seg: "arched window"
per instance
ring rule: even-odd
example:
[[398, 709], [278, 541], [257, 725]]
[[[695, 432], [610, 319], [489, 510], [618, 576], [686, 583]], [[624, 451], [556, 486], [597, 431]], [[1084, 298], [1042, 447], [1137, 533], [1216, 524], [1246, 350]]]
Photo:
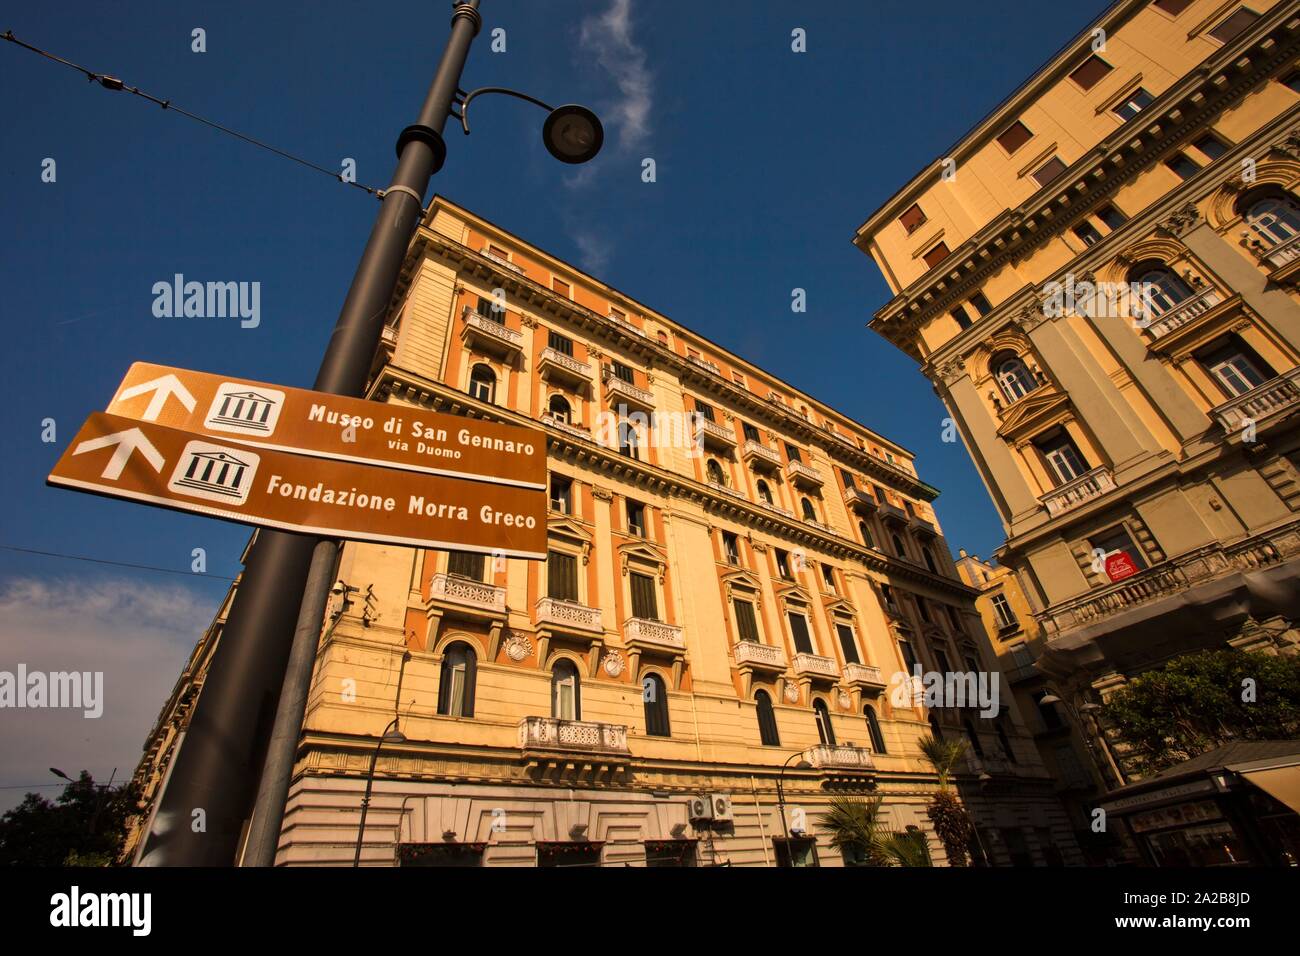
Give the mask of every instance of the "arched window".
[[635, 428], [631, 423], [624, 421], [619, 424], [618, 429], [620, 453], [634, 459], [639, 459], [639, 437]]
[[1270, 195], [1252, 202], [1245, 216], [1247, 221], [1260, 238], [1270, 245], [1277, 245], [1288, 241], [1300, 234], [1300, 205], [1288, 195]]
[[872, 748], [875, 753], [886, 754], [887, 750], [877, 716], [873, 707], [869, 704], [864, 707], [864, 715], [867, 722]]
[[803, 497], [801, 500], [801, 507], [803, 518], [809, 521], [813, 521], [817, 520], [816, 512], [809, 498]]
[[1161, 264], [1153, 266], [1139, 266], [1130, 275], [1130, 282], [1137, 283], [1145, 312], [1144, 318], [1152, 318], [1163, 314], [1193, 295], [1192, 290], [1188, 283], [1166, 266]]
[[762, 744], [768, 746], [780, 746], [780, 740], [774, 711], [771, 698], [765, 690], [758, 690], [754, 695]]
[[706, 464], [706, 473], [709, 481], [721, 485], [726, 485], [726, 477], [720, 464], [715, 459], [709, 458]]
[[835, 746], [836, 742], [828, 708], [824, 700], [819, 699], [814, 700], [813, 706], [819, 737], [822, 744], [828, 746]]
[[867, 547], [874, 548], [875, 544], [868, 525], [865, 521], [859, 521], [858, 528], [863, 542]]
[[990, 363], [999, 386], [1008, 403], [1014, 403], [1038, 387], [1038, 383], [1023, 360], [1017, 355], [1010, 353], [1002, 353]]
[[552, 674], [552, 717], [556, 719], [569, 720], [581, 720], [580, 679], [576, 666], [567, 659], [561, 659], [555, 664]]
[[928, 569], [932, 573], [938, 573], [937, 564], [933, 553], [930, 547], [926, 546], [922, 548], [923, 557]]
[[471, 371], [469, 392], [473, 398], [490, 403], [495, 403], [496, 376], [490, 367], [482, 364], [476, 364]]
[[770, 505], [774, 503], [772, 494], [769, 487], [765, 481], [761, 479], [757, 481], [756, 488], [759, 498], [764, 502]]
[[892, 534], [892, 542], [896, 555], [900, 557], [906, 558], [906, 551], [902, 540], [897, 533]]
[[643, 680], [643, 698], [647, 735], [663, 737], [670, 737], [670, 729], [666, 685], [658, 674], [648, 673]]
[[443, 656], [438, 695], [437, 714], [458, 717], [473, 717], [476, 676], [476, 654], [468, 644], [457, 642], [449, 646]]
[[556, 394], [551, 396], [548, 405], [548, 409], [551, 416], [554, 420], [563, 423], [570, 423], [572, 419], [572, 413], [570, 404], [562, 395]]

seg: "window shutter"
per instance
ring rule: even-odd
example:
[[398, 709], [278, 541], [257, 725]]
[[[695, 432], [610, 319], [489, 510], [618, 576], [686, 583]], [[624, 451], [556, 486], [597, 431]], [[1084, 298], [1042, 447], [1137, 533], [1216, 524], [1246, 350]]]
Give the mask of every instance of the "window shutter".
[[484, 555], [471, 552], [453, 551], [449, 553], [448, 568], [448, 573], [465, 577], [478, 581], [483, 580], [484, 568]]
[[859, 663], [859, 660], [854, 642], [852, 629], [844, 624], [837, 624], [836, 628], [842, 647], [846, 663]]
[[640, 619], [653, 620], [658, 620], [655, 584], [652, 577], [634, 572], [630, 576], [633, 616]]
[[576, 558], [572, 555], [549, 551], [547, 560], [548, 582], [548, 596], [553, 598], [572, 601], [578, 601]]
[[774, 712], [770, 696], [764, 691], [759, 690], [755, 695], [761, 739], [762, 744], [769, 746], [780, 746], [780, 740]]
[[736, 615], [740, 640], [745, 641], [759, 642], [759, 638], [753, 604], [737, 598], [732, 600]]
[[789, 620], [796, 650], [801, 653], [813, 653], [811, 641], [806, 619], [802, 614], [792, 611], [787, 614]]

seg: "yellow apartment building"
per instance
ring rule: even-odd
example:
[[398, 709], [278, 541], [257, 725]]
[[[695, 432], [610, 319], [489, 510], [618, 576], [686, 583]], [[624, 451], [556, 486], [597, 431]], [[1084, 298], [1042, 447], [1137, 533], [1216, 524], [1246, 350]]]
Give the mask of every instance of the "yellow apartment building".
[[[996, 673], [970, 589], [960, 581], [932, 508], [937, 491], [917, 476], [910, 452], [644, 305], [444, 199], [436, 199], [411, 246], [369, 390], [372, 400], [541, 428], [549, 461], [548, 557], [545, 563], [352, 542], [342, 550], [339, 592], [325, 621], [277, 862], [289, 865], [351, 865], [370, 762], [378, 754], [362, 849], [365, 865], [841, 865], [818, 818], [834, 794], [882, 795], [886, 827], [923, 831], [937, 863], [944, 858], [924, 809], [937, 783], [916, 742], [932, 730], [966, 736], [977, 748], [956, 777], [982, 838], [977, 852], [994, 865], [1078, 862], [1073, 834], [1019, 713], [1001, 683], [995, 711], [934, 707], [891, 695], [894, 674], [919, 662], [927, 671]], [[168, 744], [151, 739], [139, 776], [144, 784], [165, 773]], [[160, 729], [184, 724], [174, 711], [178, 693], [159, 720]]]
[[1300, 265], [1300, 9], [1294, 1], [1123, 0], [1112, 5], [938, 159], [898, 191], [859, 228], [854, 242], [878, 264], [893, 294], [869, 326], [915, 359], [940, 394], [999, 512], [1007, 538], [996, 559], [1015, 575], [1041, 636], [1036, 693], [1080, 728], [1106, 777], [1126, 781], [1125, 757], [1094, 719], [1100, 702], [1132, 676], [1189, 649], [1226, 646], [1294, 654], [1300, 592], [1300, 368], [1300, 309], [1294, 284]]

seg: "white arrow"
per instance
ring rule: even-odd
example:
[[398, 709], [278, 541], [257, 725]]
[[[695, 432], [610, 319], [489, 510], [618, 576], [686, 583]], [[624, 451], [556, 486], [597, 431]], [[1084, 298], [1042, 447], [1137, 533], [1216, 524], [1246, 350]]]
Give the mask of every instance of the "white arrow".
[[121, 475], [133, 452], [139, 450], [146, 460], [156, 471], [160, 471], [165, 463], [164, 459], [138, 427], [83, 442], [72, 452], [74, 456], [116, 445], [117, 449], [105, 467], [102, 477], [116, 481]]
[[159, 378], [126, 389], [117, 397], [119, 402], [153, 392], [153, 396], [142, 416], [144, 421], [156, 421], [165, 406], [168, 397], [174, 395], [188, 411], [194, 411], [195, 399], [178, 378], [170, 373]]

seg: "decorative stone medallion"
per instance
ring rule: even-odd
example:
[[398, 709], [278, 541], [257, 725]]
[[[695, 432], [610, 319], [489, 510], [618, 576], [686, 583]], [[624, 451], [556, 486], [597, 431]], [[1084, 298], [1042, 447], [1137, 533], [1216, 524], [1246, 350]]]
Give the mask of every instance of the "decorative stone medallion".
[[851, 709], [852, 703], [851, 696], [845, 691], [841, 690], [839, 694], [838, 699], [840, 709], [845, 710]]
[[533, 650], [531, 642], [527, 636], [515, 633], [506, 640], [506, 652], [508, 657], [515, 662], [522, 661], [531, 655]]
[[800, 694], [798, 687], [793, 683], [787, 683], [784, 691], [784, 695], [787, 702], [794, 704], [799, 702]]
[[622, 656], [616, 651], [606, 651], [603, 660], [603, 666], [606, 673], [612, 677], [616, 677], [621, 674], [625, 666]]

